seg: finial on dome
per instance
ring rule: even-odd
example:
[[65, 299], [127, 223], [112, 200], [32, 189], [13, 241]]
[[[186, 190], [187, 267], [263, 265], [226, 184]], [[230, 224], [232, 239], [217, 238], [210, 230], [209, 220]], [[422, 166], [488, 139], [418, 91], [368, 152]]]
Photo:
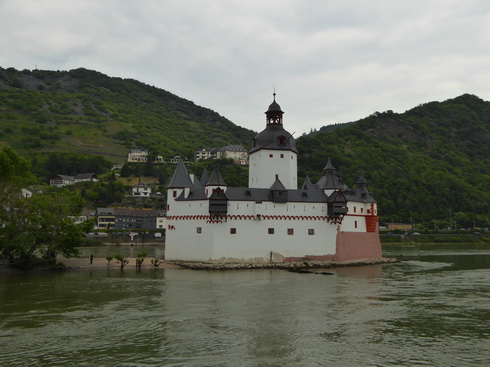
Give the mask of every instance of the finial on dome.
[[274, 102], [275, 100], [276, 92], [275, 91], [275, 87], [274, 85], [273, 98]]

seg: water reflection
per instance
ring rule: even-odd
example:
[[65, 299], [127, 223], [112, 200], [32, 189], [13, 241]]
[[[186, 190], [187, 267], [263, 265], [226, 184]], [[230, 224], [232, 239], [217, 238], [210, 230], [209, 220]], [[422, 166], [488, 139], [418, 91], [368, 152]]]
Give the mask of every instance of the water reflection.
[[490, 336], [487, 326], [490, 320], [490, 251], [448, 248], [434, 249], [396, 249], [403, 252], [403, 262], [398, 264], [334, 269], [332, 275], [300, 274], [277, 270], [259, 270], [219, 272], [207, 271], [200, 272], [180, 269], [105, 269], [57, 274], [41, 273], [0, 277], [0, 365], [17, 366], [103, 366], [107, 365], [136, 366], [336, 366], [490, 365], [487, 352]]

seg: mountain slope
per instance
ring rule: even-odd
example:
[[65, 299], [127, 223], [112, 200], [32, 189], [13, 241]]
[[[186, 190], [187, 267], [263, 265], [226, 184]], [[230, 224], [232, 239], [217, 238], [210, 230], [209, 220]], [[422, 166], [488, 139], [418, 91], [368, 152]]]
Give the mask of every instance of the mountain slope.
[[468, 227], [476, 224], [488, 226], [490, 207], [490, 102], [486, 102], [475, 96], [467, 94], [444, 102], [433, 102], [421, 105], [401, 114], [391, 112], [377, 113], [359, 121], [334, 130], [320, 131], [311, 136], [305, 136], [298, 139], [300, 176], [321, 171], [328, 158], [332, 156], [333, 164], [340, 168], [347, 184], [354, 187], [359, 176], [364, 175], [370, 182], [370, 188], [375, 194], [380, 206], [380, 213], [385, 221], [428, 222], [435, 220], [445, 220], [447, 225]]
[[43, 151], [70, 151], [104, 155], [114, 161], [122, 161], [131, 147], [145, 148], [165, 157], [178, 153], [191, 158], [196, 148], [237, 144], [249, 144], [255, 133], [237, 126], [212, 110], [197, 106], [192, 102], [160, 89], [129, 79], [113, 78], [97, 72], [84, 69], [67, 71], [17, 70], [0, 68], [0, 142], [8, 143], [20, 152]]

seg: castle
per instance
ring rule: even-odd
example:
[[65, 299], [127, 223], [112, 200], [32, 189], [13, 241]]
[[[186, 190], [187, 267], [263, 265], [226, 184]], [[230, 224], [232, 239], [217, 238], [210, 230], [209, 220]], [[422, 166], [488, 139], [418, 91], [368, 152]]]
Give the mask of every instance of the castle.
[[168, 186], [166, 243], [165, 256], [168, 260], [215, 262], [282, 262], [308, 259], [340, 262], [361, 259], [378, 259], [382, 257], [378, 228], [377, 204], [372, 194], [367, 189], [365, 179], [359, 178], [357, 190], [346, 187], [329, 159], [324, 169], [324, 174], [315, 185], [307, 176], [301, 188], [297, 189], [297, 150], [294, 137], [283, 128], [283, 111], [276, 101], [274, 92], [274, 99], [266, 113], [266, 128], [253, 139], [252, 147], [249, 151], [249, 183], [247, 188], [228, 187], [217, 168], [209, 175], [205, 170], [199, 179], [193, 175], [189, 175], [183, 161], [179, 163]]

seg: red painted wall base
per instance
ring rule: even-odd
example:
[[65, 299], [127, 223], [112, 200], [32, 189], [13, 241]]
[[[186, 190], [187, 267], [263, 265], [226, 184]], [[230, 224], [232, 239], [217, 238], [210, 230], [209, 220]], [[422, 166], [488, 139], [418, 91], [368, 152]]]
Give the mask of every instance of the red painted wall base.
[[363, 259], [377, 259], [382, 258], [382, 250], [378, 231], [370, 233], [343, 232], [337, 233], [336, 250], [335, 261], [339, 262]]

